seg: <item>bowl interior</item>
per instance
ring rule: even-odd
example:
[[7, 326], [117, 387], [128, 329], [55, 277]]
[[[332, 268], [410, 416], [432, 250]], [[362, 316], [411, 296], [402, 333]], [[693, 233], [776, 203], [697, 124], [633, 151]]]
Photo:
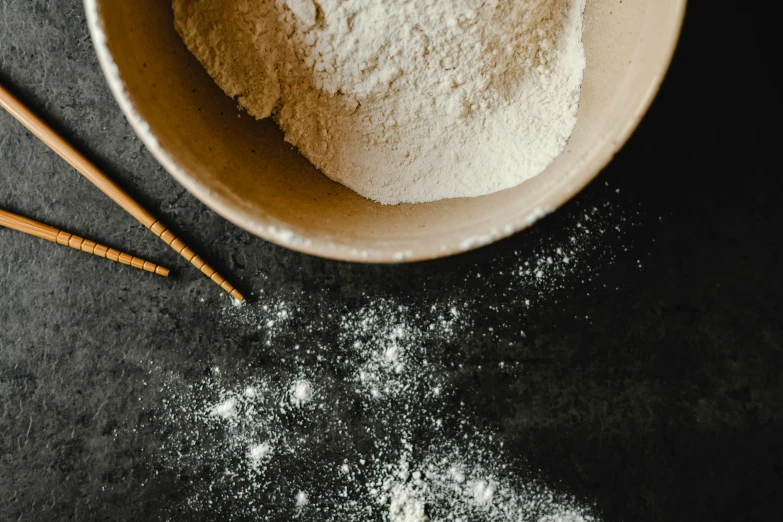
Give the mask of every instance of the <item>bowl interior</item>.
[[111, 87], [134, 128], [165, 168], [200, 200], [237, 225], [268, 240], [315, 255], [352, 261], [391, 262], [436, 258], [470, 249], [506, 236], [529, 225], [558, 206], [589, 182], [627, 139], [647, 109], [665, 74], [680, 30], [686, 0], [587, 1], [584, 40], [588, 62], [577, 126], [565, 152], [542, 174], [514, 188], [486, 196], [412, 205], [384, 206], [365, 199], [322, 175], [285, 140], [272, 121], [256, 121], [238, 110], [234, 102], [224, 95], [185, 47], [175, 30], [169, 0], [135, 0], [131, 2], [85, 0], [94, 42]]

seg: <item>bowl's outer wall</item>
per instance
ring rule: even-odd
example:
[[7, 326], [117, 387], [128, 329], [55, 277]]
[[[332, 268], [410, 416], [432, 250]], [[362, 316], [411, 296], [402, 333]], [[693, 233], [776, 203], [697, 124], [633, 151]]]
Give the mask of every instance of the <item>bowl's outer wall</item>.
[[577, 126], [565, 152], [542, 174], [514, 188], [478, 198], [447, 200], [427, 204], [384, 206], [365, 199], [322, 175], [289, 145], [271, 121], [256, 121], [237, 109], [235, 102], [224, 95], [185, 47], [174, 29], [172, 8], [167, 0], [136, 0], [128, 2], [85, 0], [90, 27], [98, 55], [114, 94], [140, 137], [165, 168], [196, 197], [234, 224], [275, 243], [323, 257], [362, 262], [394, 262], [430, 259], [465, 251], [512, 234], [561, 205], [593, 179], [629, 137], [648, 108], [666, 72], [680, 32], [686, 0], [640, 0], [630, 1], [588, 0], [585, 15], [585, 45], [588, 62]]

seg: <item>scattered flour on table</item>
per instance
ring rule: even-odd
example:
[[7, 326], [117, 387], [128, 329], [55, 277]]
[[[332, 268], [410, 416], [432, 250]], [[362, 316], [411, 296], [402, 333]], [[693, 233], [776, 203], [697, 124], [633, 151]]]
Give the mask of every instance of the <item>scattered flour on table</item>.
[[249, 455], [254, 464], [258, 463], [265, 459], [272, 451], [272, 447], [267, 443], [262, 443], [252, 446], [250, 449]]
[[[355, 365], [354, 380], [356, 389], [372, 399], [386, 398], [393, 399], [409, 392], [421, 383], [421, 374], [432, 370], [425, 350], [421, 349], [422, 345], [454, 341], [459, 313], [455, 305], [444, 307], [433, 307], [424, 314], [415, 314], [412, 321], [410, 309], [387, 301], [378, 301], [372, 306], [363, 308], [355, 312], [346, 314], [341, 319], [341, 333], [338, 340], [350, 348], [350, 359]], [[440, 387], [437, 381], [432, 381], [428, 393], [438, 396]]]
[[287, 301], [264, 298], [262, 303], [252, 307], [246, 303], [239, 306], [233, 306], [236, 301], [233, 297], [229, 300], [230, 306], [223, 307], [221, 311], [221, 320], [230, 325], [255, 328], [266, 346], [271, 346], [278, 336], [282, 335], [291, 328], [290, 322], [293, 314], [301, 311], [297, 306]]
[[[200, 486], [189, 500], [189, 508], [206, 513], [230, 511], [236, 519], [267, 521], [298, 519], [325, 522], [369, 521], [404, 522], [595, 521], [588, 507], [538, 481], [521, 477], [503, 454], [503, 443], [487, 429], [472, 424], [470, 410], [453, 402], [455, 388], [442, 363], [450, 357], [443, 349], [473, 327], [458, 302], [450, 302], [419, 312], [390, 300], [379, 300], [342, 317], [333, 346], [324, 347], [337, 356], [336, 368], [329, 364], [309, 369], [308, 379], [289, 379], [287, 371], [295, 372], [300, 363], [294, 355], [291, 368], [259, 370], [244, 378], [228, 377], [217, 367], [207, 377], [177, 393], [174, 382], [163, 408], [171, 427], [179, 434], [168, 443], [166, 466], [172, 469], [211, 469], [212, 479], [200, 478]], [[323, 382], [333, 400], [323, 408], [302, 409], [296, 400], [318, 401], [312, 390]], [[357, 425], [356, 412], [363, 412]], [[230, 410], [231, 415], [214, 414]]]
[[229, 419], [236, 416], [237, 411], [236, 407], [237, 403], [236, 399], [232, 397], [216, 405], [213, 409], [214, 414], [225, 419]]
[[386, 204], [423, 202], [447, 198], [477, 196], [512, 187], [540, 173], [563, 151], [575, 125], [585, 64], [581, 22], [586, 0], [440, 0], [269, 0], [263, 1], [173, 0], [176, 30], [219, 86], [257, 119], [273, 117], [289, 141], [326, 175], [364, 196]]
[[313, 399], [313, 388], [311, 383], [303, 379], [299, 379], [290, 387], [290, 402], [296, 406], [303, 406], [308, 403]]
[[297, 506], [301, 508], [305, 506], [309, 503], [309, 498], [306, 492], [302, 491], [299, 491], [296, 496], [296, 500], [295, 501]]
[[[480, 416], [463, 403], [467, 385], [485, 370], [469, 358], [482, 356], [470, 348], [477, 339], [484, 345], [522, 342], [525, 309], [544, 303], [551, 307], [553, 295], [589, 291], [591, 279], [614, 261], [623, 245], [613, 241], [634, 225], [635, 214], [615, 210], [610, 204], [576, 204], [577, 212], [562, 228], [560, 239], [536, 238], [533, 229], [527, 255], [505, 273], [482, 274], [474, 270], [468, 273], [464, 292], [456, 291], [453, 300], [406, 305], [394, 299], [369, 298], [358, 307], [308, 309], [308, 296], [296, 295], [276, 300], [266, 297], [237, 309], [226, 299], [217, 319], [246, 342], [241, 361], [222, 360], [221, 367], [208, 367], [205, 377], [169, 375], [158, 415], [167, 434], [161, 455], [163, 472], [194, 477], [185, 508], [209, 518], [258, 521], [297, 520], [320, 522], [366, 521], [399, 522], [588, 522], [596, 519], [591, 510], [582, 503], [535, 478], [504, 447], [504, 436], [479, 423]], [[522, 382], [525, 374], [524, 362], [492, 361], [491, 375]], [[475, 291], [476, 286], [501, 285], [505, 292], [499, 302], [485, 303]], [[271, 343], [286, 349], [267, 350]]]

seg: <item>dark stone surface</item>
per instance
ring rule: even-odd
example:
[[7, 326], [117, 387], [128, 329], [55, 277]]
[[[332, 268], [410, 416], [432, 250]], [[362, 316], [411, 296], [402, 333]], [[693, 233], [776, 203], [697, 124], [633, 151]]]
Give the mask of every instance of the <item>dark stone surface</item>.
[[[299, 303], [316, 317], [324, 309], [348, 311], [379, 297], [391, 297], [414, 308], [448, 297], [470, 297], [479, 328], [496, 328], [493, 337], [476, 336], [456, 348], [466, 367], [463, 394], [507, 440], [510, 449], [546, 479], [597, 507], [607, 520], [779, 520], [783, 502], [783, 258], [779, 180], [781, 89], [773, 75], [780, 57], [772, 50], [776, 35], [765, 9], [740, 1], [692, 2], [680, 49], [663, 90], [638, 132], [601, 177], [567, 206], [526, 233], [473, 253], [432, 263], [393, 267], [351, 265], [306, 257], [269, 244], [226, 223], [185, 192], [152, 159], [128, 126], [100, 75], [79, 1], [0, 0], [0, 79], [175, 229], [256, 299], [275, 298]], [[289, 347], [254, 347], [248, 330], [219, 323], [213, 311], [226, 303], [218, 291], [9, 117], [0, 112], [0, 206], [178, 269], [175, 278], [164, 280], [3, 229], [0, 242], [0, 520], [152, 520], [165, 518], [188, 484], [155, 471], [159, 434], [149, 427], [159, 393], [150, 385], [149, 365], [195, 379], [210, 365], [239, 369]], [[590, 282], [575, 280], [526, 308], [524, 289], [509, 290], [512, 271], [543, 242], [561, 239], [585, 210], [610, 201], [616, 216], [640, 214], [625, 238], [606, 236], [585, 264], [602, 267], [601, 250], [617, 251], [614, 264], [594, 271]], [[511, 380], [487, 369], [498, 360], [530, 360], [525, 375]]]

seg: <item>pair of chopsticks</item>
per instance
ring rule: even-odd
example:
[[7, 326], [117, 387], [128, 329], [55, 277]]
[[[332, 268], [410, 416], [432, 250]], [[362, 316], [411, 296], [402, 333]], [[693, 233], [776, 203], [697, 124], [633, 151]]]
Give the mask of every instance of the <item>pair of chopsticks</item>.
[[[79, 152], [62, 138], [0, 84], [0, 105], [31, 132], [103, 192], [210, 279], [238, 301], [244, 301], [243, 295], [198, 256], [158, 220], [148, 212]], [[167, 276], [169, 271], [152, 263], [117, 251], [26, 218], [0, 210], [0, 225], [118, 262], [160, 275]]]
[[57, 229], [45, 224], [0, 209], [0, 226], [12, 229], [62, 245], [66, 246], [126, 265], [166, 277], [169, 275], [169, 270], [144, 260]]

